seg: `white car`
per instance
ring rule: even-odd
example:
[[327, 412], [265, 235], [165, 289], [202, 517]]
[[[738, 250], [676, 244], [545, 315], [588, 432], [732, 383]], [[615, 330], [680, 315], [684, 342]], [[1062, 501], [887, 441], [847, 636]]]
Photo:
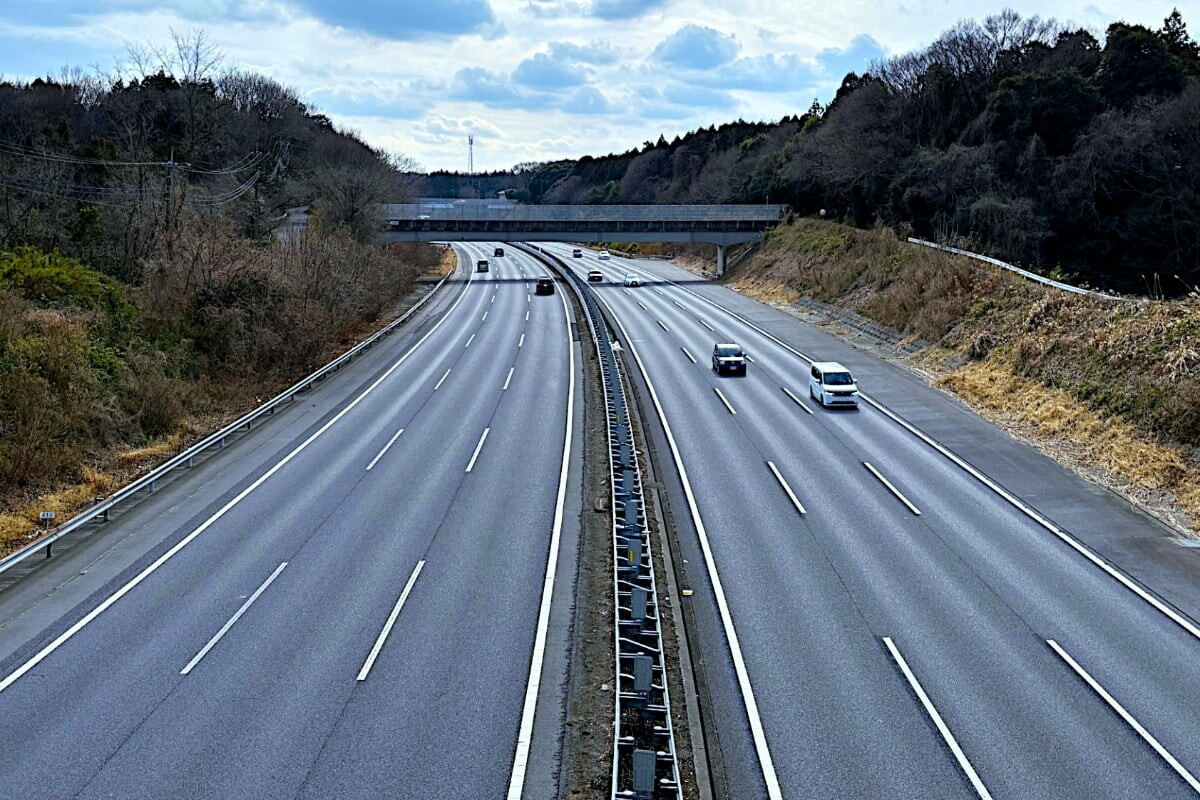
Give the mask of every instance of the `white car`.
[[599, 260], [610, 260], [610, 255], [609, 251], [605, 250], [601, 250], [598, 255]]
[[626, 287], [640, 287], [640, 280], [635, 274], [626, 274], [623, 280], [623, 285]]
[[845, 406], [857, 408], [859, 401], [857, 386], [849, 370], [837, 362], [814, 362], [811, 368], [809, 382], [809, 395], [823, 406]]

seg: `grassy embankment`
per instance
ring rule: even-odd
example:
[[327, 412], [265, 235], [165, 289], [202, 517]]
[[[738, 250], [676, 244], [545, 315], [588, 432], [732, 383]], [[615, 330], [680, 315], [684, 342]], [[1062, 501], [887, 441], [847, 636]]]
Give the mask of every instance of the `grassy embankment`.
[[1077, 470], [1179, 521], [1178, 511], [1187, 515], [1192, 531], [1200, 531], [1200, 295], [1169, 302], [1134, 299], [1113, 302], [1077, 296], [1033, 283], [965, 258], [907, 244], [887, 230], [862, 231], [812, 220], [800, 220], [773, 231], [760, 251], [727, 278], [739, 291], [766, 301], [789, 305], [803, 295], [846, 308], [927, 345], [914, 358], [920, 368], [935, 376], [935, 384], [954, 393], [977, 410]]
[[128, 287], [71, 259], [26, 248], [0, 252], [0, 556], [19, 548], [37, 534], [39, 511], [54, 511], [59, 525], [87, 506], [301, 378], [395, 316], [421, 273], [443, 274], [453, 266], [453, 252], [414, 247], [384, 251], [343, 238], [314, 236], [293, 248], [263, 248], [231, 236], [207, 234], [182, 242], [172, 262], [149, 264], [144, 286]]

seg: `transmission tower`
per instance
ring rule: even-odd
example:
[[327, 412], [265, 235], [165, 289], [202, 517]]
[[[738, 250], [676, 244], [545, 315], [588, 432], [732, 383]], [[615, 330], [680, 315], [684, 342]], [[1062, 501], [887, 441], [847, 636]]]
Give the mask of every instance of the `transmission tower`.
[[469, 144], [468, 161], [468, 178], [472, 180], [474, 171], [473, 164], [473, 151], [474, 139], [473, 134], [469, 134], [468, 140]]

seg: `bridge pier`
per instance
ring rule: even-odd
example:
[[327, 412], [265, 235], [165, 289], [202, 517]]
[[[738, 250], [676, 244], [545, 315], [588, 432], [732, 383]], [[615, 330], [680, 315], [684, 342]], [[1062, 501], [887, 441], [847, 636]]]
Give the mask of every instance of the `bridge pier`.
[[718, 278], [723, 277], [725, 272], [726, 262], [727, 245], [717, 244], [717, 253], [716, 274]]

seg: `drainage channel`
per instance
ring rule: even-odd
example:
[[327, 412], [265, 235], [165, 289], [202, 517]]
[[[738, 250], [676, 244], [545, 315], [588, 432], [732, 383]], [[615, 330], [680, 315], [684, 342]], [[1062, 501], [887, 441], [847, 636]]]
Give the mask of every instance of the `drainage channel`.
[[594, 295], [569, 269], [556, 264], [573, 287], [585, 310], [599, 359], [605, 399], [610, 461], [613, 517], [613, 588], [615, 603], [616, 698], [611, 793], [612, 800], [682, 800], [659, 615], [658, 592], [651, 551], [651, 536], [644, 502], [642, 475], [619, 362]]

